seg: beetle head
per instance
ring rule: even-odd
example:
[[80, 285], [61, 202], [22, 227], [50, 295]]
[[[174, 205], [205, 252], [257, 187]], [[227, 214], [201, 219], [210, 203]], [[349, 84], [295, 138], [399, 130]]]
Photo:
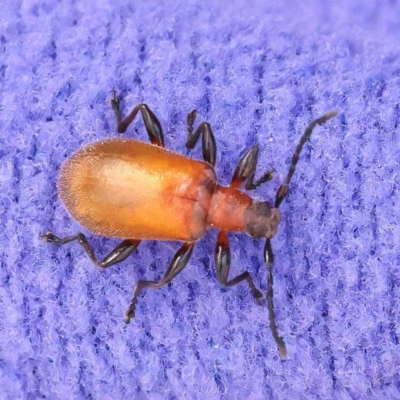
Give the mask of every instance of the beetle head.
[[281, 218], [281, 214], [278, 208], [272, 207], [270, 203], [266, 202], [260, 202], [254, 201], [246, 210], [244, 214], [245, 229], [248, 234], [253, 237], [258, 238], [265, 237], [270, 239], [276, 234], [278, 226], [280, 222]]

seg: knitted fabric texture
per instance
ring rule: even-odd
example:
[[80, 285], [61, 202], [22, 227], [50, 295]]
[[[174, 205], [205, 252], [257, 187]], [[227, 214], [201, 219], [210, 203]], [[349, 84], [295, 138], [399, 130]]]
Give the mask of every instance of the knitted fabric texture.
[[[395, 0], [280, 1], [246, 0], [232, 1], [99, 1], [76, 2], [5, 0], [0, 28], [0, 291], [0, 399], [240, 399], [400, 399], [400, 309], [399, 74], [400, 5]], [[162, 123], [167, 148], [201, 160], [201, 145], [190, 151], [185, 148], [187, 113], [197, 108], [198, 120], [210, 122], [217, 141], [217, 173], [220, 184], [228, 185], [239, 158], [255, 143], [261, 148], [256, 178], [268, 169], [276, 168], [274, 179], [251, 193], [255, 198], [273, 201], [277, 189], [287, 174], [291, 157], [303, 131], [312, 120], [334, 109], [339, 116], [316, 128], [303, 150], [287, 196], [281, 206], [282, 222], [272, 244], [274, 251], [274, 297], [278, 329], [287, 344], [288, 361], [281, 361], [269, 327], [268, 309], [256, 304], [245, 282], [231, 288], [221, 287], [216, 278], [214, 256], [217, 231], [213, 228], [197, 243], [189, 264], [171, 283], [158, 290], [144, 290], [139, 300], [135, 319], [127, 326], [123, 316], [139, 278], [160, 280], [181, 243], [144, 241], [126, 261], [104, 270], [94, 266], [77, 242], [61, 246], [45, 243], [38, 235], [49, 230], [62, 237], [84, 231], [100, 260], [121, 241], [90, 234], [74, 221], [57, 196], [57, 177], [62, 163], [78, 148], [93, 141], [117, 136], [115, 118], [109, 102], [112, 89], [117, 90], [125, 114], [139, 103], [147, 103]], [[263, 257], [264, 241], [233, 232], [229, 236], [232, 254], [230, 279], [247, 269], [264, 295], [267, 289], [267, 272]], [[140, 114], [124, 135], [148, 141]]]

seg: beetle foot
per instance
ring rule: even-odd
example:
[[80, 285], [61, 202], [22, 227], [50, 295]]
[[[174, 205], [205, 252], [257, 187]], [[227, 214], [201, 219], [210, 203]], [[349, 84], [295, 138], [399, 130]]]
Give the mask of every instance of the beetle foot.
[[187, 123], [189, 128], [192, 128], [193, 131], [193, 125], [195, 121], [197, 116], [197, 112], [196, 110], [192, 110], [187, 116]]
[[120, 110], [120, 99], [118, 98], [116, 90], [112, 90], [112, 98], [110, 100], [111, 105], [113, 109], [115, 112], [119, 112]]
[[261, 306], [263, 303], [262, 304], [263, 294], [257, 289], [256, 289], [252, 291], [252, 293], [255, 299], [257, 304]]
[[267, 182], [273, 179], [274, 175], [274, 174], [276, 171], [275, 167], [270, 170], [266, 171], [263, 175], [261, 179], [262, 179], [263, 183]]
[[39, 234], [39, 237], [45, 240], [46, 242], [51, 243], [60, 243], [61, 239], [53, 234], [54, 233], [49, 232], [45, 232], [47, 233], [42, 234], [44, 233]]
[[125, 320], [124, 320], [126, 324], [129, 324], [132, 318], [133, 319], [135, 316], [135, 312], [134, 307], [132, 304], [125, 313]]

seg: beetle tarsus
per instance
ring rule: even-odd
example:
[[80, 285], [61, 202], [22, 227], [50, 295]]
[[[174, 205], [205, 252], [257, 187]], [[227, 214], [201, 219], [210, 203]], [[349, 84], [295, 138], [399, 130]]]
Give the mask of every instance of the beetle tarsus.
[[127, 324], [129, 324], [132, 318], [133, 320], [135, 316], [135, 307], [136, 301], [134, 305], [132, 300], [132, 304], [129, 307], [125, 313], [125, 317], [124, 322]]
[[45, 232], [47, 233], [41, 233], [40, 232], [39, 237], [43, 239], [48, 243], [54, 243], [60, 238], [58, 238], [50, 232]]
[[254, 181], [253, 182], [254, 177], [254, 175], [252, 180], [249, 179], [246, 185], [246, 189], [249, 190], [253, 190], [257, 188], [264, 183], [265, 183], [273, 179], [273, 175], [276, 171], [273, 167], [271, 170], [267, 170], [258, 180]]
[[192, 110], [187, 116], [188, 133], [190, 137], [191, 136], [193, 132], [193, 125], [195, 121], [197, 116], [197, 112], [196, 110]]
[[120, 99], [118, 98], [116, 90], [112, 90], [112, 97], [110, 100], [111, 106], [114, 111], [116, 118], [118, 122], [121, 121], [120, 103]]
[[257, 289], [253, 290], [252, 289], [252, 294], [255, 299], [256, 303], [260, 306], [264, 305], [263, 304], [262, 300], [264, 296], [263, 295], [261, 291]]
[[51, 232], [47, 232], [43, 234], [39, 234], [39, 237], [44, 239], [45, 241], [49, 243], [60, 244], [65, 244], [70, 242], [76, 240], [76, 235], [72, 236], [68, 236], [63, 238], [61, 238], [57, 236]]

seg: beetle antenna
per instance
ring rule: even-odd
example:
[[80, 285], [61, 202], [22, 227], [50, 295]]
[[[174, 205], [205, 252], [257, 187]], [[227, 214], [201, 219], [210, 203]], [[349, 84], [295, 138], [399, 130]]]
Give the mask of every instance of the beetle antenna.
[[311, 122], [303, 134], [297, 146], [293, 155], [290, 167], [288, 173], [284, 182], [277, 191], [275, 203], [275, 208], [279, 207], [283, 200], [286, 196], [288, 192], [289, 183], [295, 171], [299, 156], [305, 143], [310, 137], [312, 132], [316, 125], [321, 125], [326, 122], [330, 119], [337, 115], [337, 111], [332, 111]]
[[[264, 257], [268, 272], [268, 278], [267, 301], [269, 314], [270, 326], [273, 337], [277, 345], [281, 359], [286, 361], [287, 357], [287, 352], [285, 343], [282, 337], [279, 336], [277, 326], [275, 319], [275, 315], [273, 299], [273, 278], [272, 267], [274, 260], [274, 256], [271, 244], [271, 240], [267, 237], [264, 252]], [[278, 208], [287, 195], [290, 181], [295, 171], [299, 156], [305, 143], [310, 137], [314, 128], [318, 125], [321, 125], [338, 114], [336, 111], [332, 111], [311, 122], [303, 134], [294, 152], [288, 173], [284, 182], [277, 191], [275, 203], [275, 208]]]
[[270, 324], [270, 328], [272, 332], [273, 337], [276, 343], [278, 348], [279, 354], [282, 360], [287, 360], [287, 352], [285, 343], [282, 337], [279, 336], [277, 326], [275, 319], [275, 315], [273, 299], [273, 280], [272, 265], [274, 260], [274, 256], [272, 248], [270, 239], [267, 238], [264, 251], [264, 257], [268, 272], [268, 278], [267, 301]]

